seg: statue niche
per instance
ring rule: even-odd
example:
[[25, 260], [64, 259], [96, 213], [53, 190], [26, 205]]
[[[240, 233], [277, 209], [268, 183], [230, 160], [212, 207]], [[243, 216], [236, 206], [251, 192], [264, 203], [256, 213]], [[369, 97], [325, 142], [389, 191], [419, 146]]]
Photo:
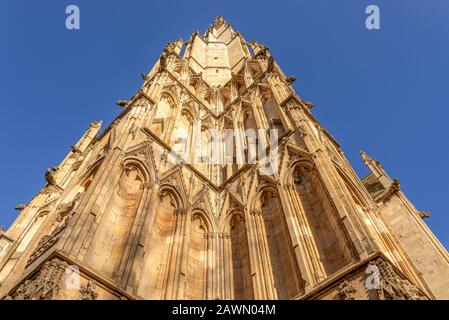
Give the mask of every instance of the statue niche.
[[189, 251], [187, 273], [186, 300], [206, 299], [207, 261], [208, 263], [207, 254], [208, 249], [207, 242], [207, 235], [208, 233], [207, 226], [201, 214], [194, 213], [192, 217], [190, 228], [190, 234]]
[[269, 99], [265, 99], [265, 101], [263, 101], [263, 108], [265, 115], [268, 127], [268, 129], [275, 130], [277, 130], [277, 135], [278, 137], [282, 135], [285, 131], [284, 125], [281, 119], [280, 111], [278, 106], [275, 100], [271, 97]]
[[232, 289], [233, 293], [232, 299], [241, 300], [254, 300], [253, 284], [252, 283], [249, 250], [248, 241], [246, 229], [247, 228], [242, 214], [238, 213], [233, 215], [229, 225], [230, 229], [231, 252], [232, 266], [232, 275], [233, 285]]
[[92, 264], [99, 267], [101, 271], [113, 277], [115, 272], [119, 265], [137, 212], [142, 195], [142, 185], [144, 181], [143, 175], [139, 168], [132, 164], [126, 164], [107, 207], [102, 225], [98, 232], [99, 238], [97, 250], [95, 251]]
[[337, 221], [332, 205], [319, 177], [314, 169], [303, 166], [297, 166], [292, 177], [295, 192], [295, 197], [294, 201], [297, 205], [298, 210], [302, 211], [306, 218], [319, 253], [319, 258], [323, 266], [326, 275], [330, 275], [349, 263], [351, 260], [350, 252], [347, 246], [346, 240], [342, 230]]
[[299, 287], [301, 282], [298, 265], [296, 263], [289, 235], [281, 202], [277, 193], [273, 191], [267, 191], [261, 195], [261, 212], [263, 216], [264, 226], [266, 238], [269, 262], [271, 267], [273, 288], [276, 294], [276, 299], [290, 299], [301, 293], [304, 289]]
[[166, 290], [169, 272], [172, 267], [170, 263], [176, 229], [175, 227], [178, 215], [178, 204], [177, 200], [171, 191], [163, 189], [158, 194], [159, 199], [156, 205], [152, 225], [151, 232], [145, 246], [146, 250], [144, 260], [142, 271], [138, 285], [138, 294], [145, 299], [155, 299], [153, 300], [165, 299]]
[[174, 103], [172, 99], [168, 95], [164, 95], [155, 108], [156, 110], [150, 126], [150, 130], [157, 136], [163, 140], [167, 132], [168, 127], [173, 117], [174, 111]]
[[186, 162], [190, 162], [190, 152], [193, 140], [193, 118], [190, 113], [185, 110], [181, 110], [183, 111], [180, 117], [176, 121], [174, 129], [172, 135], [170, 144], [175, 152]]

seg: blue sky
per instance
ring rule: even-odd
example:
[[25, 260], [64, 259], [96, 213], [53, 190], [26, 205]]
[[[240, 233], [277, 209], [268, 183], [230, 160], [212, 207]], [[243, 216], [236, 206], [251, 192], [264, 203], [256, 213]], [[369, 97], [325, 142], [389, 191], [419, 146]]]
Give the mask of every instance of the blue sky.
[[[315, 102], [314, 114], [342, 145], [347, 157], [361, 177], [368, 173], [359, 156], [361, 149], [381, 161], [392, 177], [400, 179], [402, 189], [418, 208], [432, 213], [426, 221], [445, 246], [449, 247], [449, 215], [448, 130], [449, 20], [449, 1], [437, 0], [358, 1], [354, 0], [274, 1], [117, 1], [35, 1], [9, 0], [0, 3], [0, 122], [0, 177], [0, 225], [7, 227], [16, 218], [15, 205], [28, 202], [43, 185], [45, 168], [58, 165], [92, 120], [104, 120], [108, 125], [120, 111], [114, 101], [132, 96], [141, 85], [140, 72], [150, 70], [166, 43], [179, 37], [187, 39], [196, 28], [203, 32], [219, 13], [249, 40], [255, 39], [267, 45], [286, 74], [296, 76], [295, 89], [302, 98]], [[81, 11], [81, 30], [70, 31], [65, 28], [65, 7], [70, 4], [77, 4]], [[370, 4], [378, 4], [381, 14], [381, 29], [368, 31], [365, 27], [365, 7]]]

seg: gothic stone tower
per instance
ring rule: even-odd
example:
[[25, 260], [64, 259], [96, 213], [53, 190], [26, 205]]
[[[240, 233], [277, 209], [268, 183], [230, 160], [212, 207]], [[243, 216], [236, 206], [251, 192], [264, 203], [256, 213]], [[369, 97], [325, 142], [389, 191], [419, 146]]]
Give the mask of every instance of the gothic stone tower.
[[[114, 122], [100, 133], [101, 122], [93, 122], [59, 166], [47, 171], [45, 187], [27, 204], [19, 206], [20, 215], [7, 232], [0, 232], [0, 297], [7, 299], [449, 299], [449, 255], [422, 220], [425, 215], [417, 210], [401, 191], [398, 181], [390, 178], [379, 162], [362, 152], [363, 159], [372, 172], [362, 180], [358, 178], [335, 139], [321, 126], [311, 113], [312, 103], [305, 102], [292, 90], [293, 77], [286, 77], [266, 46], [255, 42], [249, 43], [219, 16], [202, 36], [195, 31], [187, 42], [179, 40], [166, 46], [160, 58], [144, 79], [142, 87], [130, 100], [118, 102], [124, 109]], [[228, 144], [222, 137], [230, 130], [235, 133], [251, 132], [259, 134], [234, 134]], [[277, 165], [271, 171], [261, 170], [274, 161]], [[277, 130], [278, 136], [274, 139], [267, 133], [269, 129]], [[254, 151], [256, 146], [264, 146], [261, 153]]]

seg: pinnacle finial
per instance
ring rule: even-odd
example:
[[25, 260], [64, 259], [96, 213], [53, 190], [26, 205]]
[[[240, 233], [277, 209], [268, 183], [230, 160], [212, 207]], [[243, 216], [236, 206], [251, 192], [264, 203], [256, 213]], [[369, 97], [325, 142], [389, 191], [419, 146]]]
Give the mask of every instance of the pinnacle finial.
[[368, 163], [373, 163], [379, 167], [381, 168], [382, 166], [380, 162], [367, 154], [367, 153], [362, 150], [361, 149], [360, 154], [366, 165], [370, 164]]
[[369, 157], [366, 153], [366, 151], [365, 153], [362, 149], [360, 152], [360, 156], [361, 156], [363, 160], [367, 160], [368, 156]]
[[216, 29], [220, 28], [222, 25], [226, 23], [226, 22], [222, 16], [220, 15], [218, 15], [215, 19], [211, 26]]
[[373, 158], [368, 155], [365, 151], [361, 150], [360, 153], [361, 156], [363, 160], [373, 160]]

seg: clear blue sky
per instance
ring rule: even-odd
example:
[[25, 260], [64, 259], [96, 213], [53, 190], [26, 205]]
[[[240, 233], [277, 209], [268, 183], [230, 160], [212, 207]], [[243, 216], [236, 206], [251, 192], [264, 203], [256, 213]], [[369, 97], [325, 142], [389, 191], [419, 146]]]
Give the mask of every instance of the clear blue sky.
[[[418, 208], [432, 213], [426, 221], [445, 246], [449, 248], [449, 196], [448, 149], [449, 1], [437, 0], [414, 1], [410, 0], [380, 1], [345, 0], [276, 1], [98, 1], [75, 0], [39, 1], [7, 0], [0, 3], [0, 108], [1, 114], [0, 137], [0, 225], [9, 226], [16, 216], [15, 205], [28, 202], [43, 185], [45, 168], [58, 165], [92, 120], [103, 119], [107, 125], [120, 111], [114, 101], [132, 96], [141, 85], [140, 72], [150, 70], [167, 41], [181, 37], [186, 40], [196, 28], [203, 32], [217, 15], [221, 14], [250, 41], [254, 39], [267, 44], [286, 74], [296, 76], [295, 88], [301, 97], [315, 102], [314, 114], [342, 145], [346, 155], [360, 176], [368, 174], [358, 154], [361, 149], [380, 160], [391, 176], [400, 178], [402, 189]], [[70, 4], [79, 5], [81, 12], [81, 30], [71, 32], [65, 28], [65, 7]], [[379, 5], [381, 12], [381, 30], [368, 31], [365, 27], [365, 7], [370, 4]]]

